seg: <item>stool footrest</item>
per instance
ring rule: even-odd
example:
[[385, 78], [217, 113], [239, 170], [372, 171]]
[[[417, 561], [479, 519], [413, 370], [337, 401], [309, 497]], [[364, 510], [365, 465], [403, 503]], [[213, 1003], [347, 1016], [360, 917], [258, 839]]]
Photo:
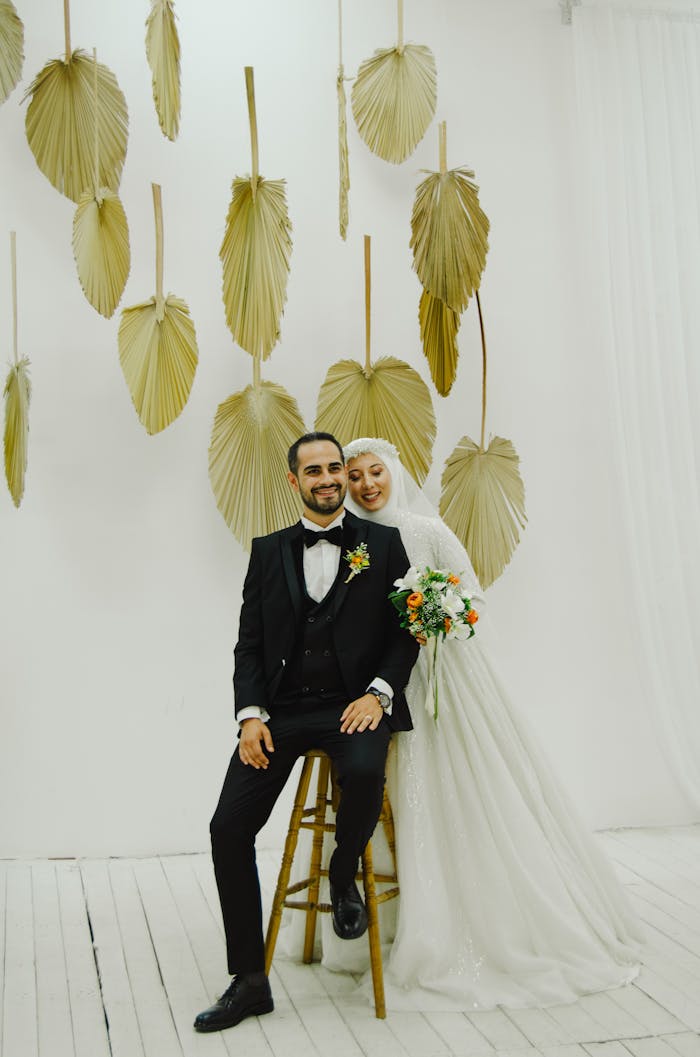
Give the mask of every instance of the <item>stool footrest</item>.
[[336, 828], [335, 824], [329, 823], [308, 822], [302, 821], [298, 824], [300, 829], [308, 829], [317, 832], [322, 830], [330, 833], [334, 833]]
[[292, 894], [302, 891], [310, 886], [314, 878], [308, 878], [306, 879], [295, 883], [287, 887], [285, 891], [285, 897]]
[[376, 896], [376, 900], [377, 904], [384, 902], [397, 897], [399, 894], [399, 888], [395, 887], [382, 893], [378, 893]]
[[332, 913], [332, 905], [328, 903], [315, 903], [311, 901], [285, 900], [283, 904], [284, 908], [304, 910], [308, 911], [313, 910], [323, 913]]
[[[304, 818], [308, 816], [316, 815], [318, 808], [316, 804], [315, 804], [304, 809], [301, 814], [301, 817]], [[325, 803], [325, 807], [332, 806], [332, 801], [326, 798]], [[320, 804], [324, 804], [324, 800], [322, 799]], [[381, 816], [380, 819], [381, 822]]]

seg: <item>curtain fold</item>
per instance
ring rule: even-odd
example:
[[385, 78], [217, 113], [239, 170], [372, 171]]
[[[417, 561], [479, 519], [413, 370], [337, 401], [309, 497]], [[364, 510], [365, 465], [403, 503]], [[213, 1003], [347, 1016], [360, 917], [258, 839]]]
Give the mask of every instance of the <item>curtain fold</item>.
[[616, 404], [616, 464], [619, 474], [627, 545], [633, 576], [634, 603], [640, 647], [638, 661], [648, 683], [663, 750], [690, 801], [700, 810], [700, 485], [700, 12], [679, 3], [651, 8], [602, 1], [574, 9], [573, 24], [581, 170], [595, 331], [609, 366]]

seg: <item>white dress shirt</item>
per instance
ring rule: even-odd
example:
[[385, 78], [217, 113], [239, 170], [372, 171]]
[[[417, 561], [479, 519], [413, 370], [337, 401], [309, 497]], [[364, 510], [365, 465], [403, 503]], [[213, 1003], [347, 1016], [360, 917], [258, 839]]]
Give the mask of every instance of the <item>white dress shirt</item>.
[[[307, 593], [316, 603], [320, 603], [330, 590], [337, 576], [341, 557], [341, 548], [324, 538], [311, 547], [303, 547], [303, 569]], [[303, 528], [314, 532], [329, 531], [334, 528], [342, 526], [344, 515], [344, 509], [335, 520], [325, 527], [318, 525], [304, 517], [300, 518]]]
[[[319, 603], [330, 591], [338, 574], [342, 549], [324, 538], [311, 547], [303, 547], [303, 568], [306, 590], [313, 601]], [[302, 526], [314, 532], [326, 531], [342, 525], [345, 513], [344, 509], [328, 526], [321, 526], [304, 517], [300, 518]], [[267, 723], [269, 716], [267, 710], [258, 706], [252, 705], [239, 711], [237, 718], [239, 723], [248, 718], [259, 718]], [[391, 714], [393, 694], [393, 688], [384, 680], [375, 676], [370, 685], [385, 693], [390, 698], [390, 703], [386, 710], [387, 714]]]

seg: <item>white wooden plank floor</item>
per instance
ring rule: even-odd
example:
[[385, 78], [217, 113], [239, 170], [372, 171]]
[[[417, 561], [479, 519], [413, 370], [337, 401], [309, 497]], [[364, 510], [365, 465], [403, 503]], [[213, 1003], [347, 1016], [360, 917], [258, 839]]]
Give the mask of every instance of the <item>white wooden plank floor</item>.
[[[330, 1054], [334, 1057], [666, 1057], [700, 1057], [700, 826], [655, 830], [621, 830], [598, 834], [646, 926], [649, 939], [638, 981], [616, 991], [586, 996], [572, 1005], [544, 1009], [480, 1011], [468, 1014], [422, 1010], [392, 1012], [379, 1022], [352, 976], [278, 959], [271, 974], [276, 1012], [220, 1034], [200, 1035], [192, 1031], [192, 1017], [226, 986], [223, 938], [210, 858], [200, 854], [136, 860], [0, 862], [0, 1057], [278, 1057]], [[279, 862], [279, 853], [261, 852], [258, 858], [265, 899], [268, 905]]]

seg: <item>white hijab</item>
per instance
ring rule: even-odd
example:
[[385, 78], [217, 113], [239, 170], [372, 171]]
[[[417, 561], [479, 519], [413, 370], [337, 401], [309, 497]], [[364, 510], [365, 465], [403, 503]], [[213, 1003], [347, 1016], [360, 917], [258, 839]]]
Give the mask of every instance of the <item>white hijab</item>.
[[368, 454], [375, 455], [387, 469], [391, 480], [391, 489], [388, 501], [379, 511], [368, 511], [354, 502], [347, 492], [344, 506], [357, 516], [392, 526], [401, 526], [402, 515], [415, 514], [435, 518], [439, 516], [437, 512], [427, 499], [411, 475], [401, 463], [398, 450], [394, 445], [382, 438], [359, 438], [352, 441], [343, 449], [346, 462], [359, 455]]

